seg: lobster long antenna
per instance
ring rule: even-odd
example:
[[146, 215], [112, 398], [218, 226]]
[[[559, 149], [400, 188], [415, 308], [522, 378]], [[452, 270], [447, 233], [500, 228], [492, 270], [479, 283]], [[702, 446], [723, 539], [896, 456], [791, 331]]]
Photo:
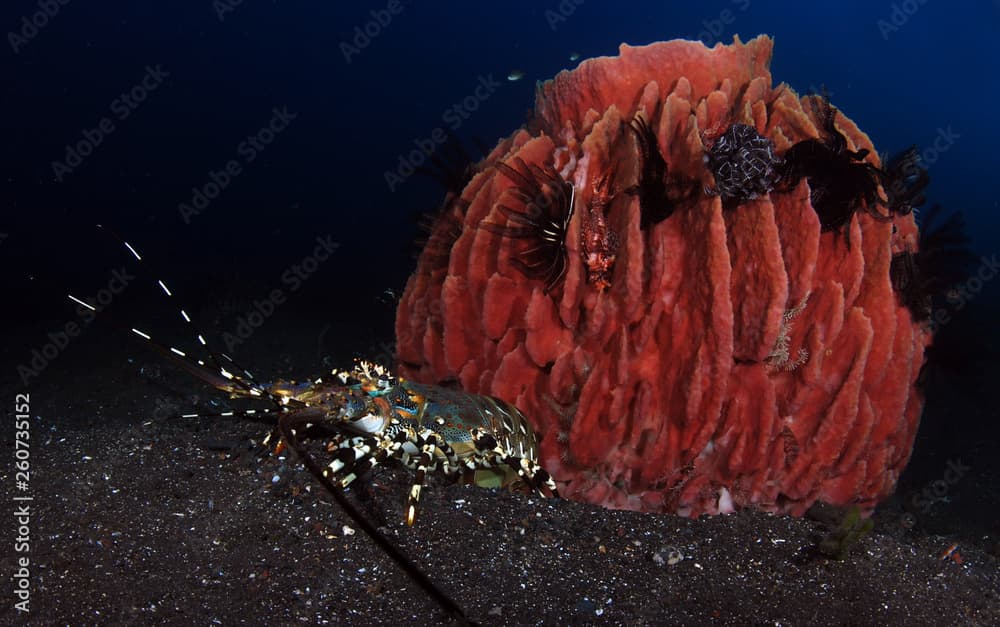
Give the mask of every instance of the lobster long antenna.
[[[278, 407], [284, 407], [284, 401], [267, 391], [247, 369], [241, 366], [231, 357], [224, 353], [218, 353], [211, 348], [195, 321], [182, 306], [178, 310], [182, 319], [191, 327], [199, 343], [208, 355], [216, 369], [221, 375], [241, 388], [248, 395], [261, 397], [269, 399]], [[98, 223], [97, 228], [105, 231], [121, 243], [136, 260], [145, 268], [148, 264], [134, 246], [113, 230]], [[156, 273], [152, 272], [157, 284], [167, 298], [172, 299], [173, 293], [162, 279], [156, 277]], [[246, 378], [234, 375], [225, 368], [219, 359], [220, 355], [230, 363], [232, 367], [241, 371]], [[151, 336], [136, 329], [131, 329], [139, 336], [151, 341]], [[188, 357], [183, 351], [170, 347], [170, 351], [182, 357]], [[205, 366], [199, 359], [199, 365]]]
[[362, 515], [348, 499], [341, 488], [331, 481], [324, 471], [312, 458], [297, 437], [296, 427], [307, 425], [316, 417], [286, 413], [279, 417], [278, 428], [284, 440], [295, 452], [300, 461], [319, 483], [334, 497], [338, 504], [371, 539], [380, 548], [388, 555], [429, 595], [454, 619], [461, 625], [475, 625], [467, 617], [459, 605], [429, 579], [415, 563]]
[[[164, 344], [154, 339], [147, 333], [137, 328], [131, 327], [117, 319], [107, 311], [101, 311], [102, 319], [125, 332], [131, 333], [145, 339], [145, 345], [181, 369], [198, 379], [220, 390], [232, 393], [243, 393], [244, 388], [233, 384], [233, 380], [213, 371], [202, 360], [195, 360], [179, 349]], [[258, 420], [263, 416], [276, 414], [285, 410], [285, 405], [274, 409], [268, 408], [233, 410], [222, 412], [187, 414], [181, 414], [182, 418], [237, 417]], [[99, 311], [92, 305], [72, 294], [67, 294], [68, 299], [81, 306], [95, 312]], [[266, 398], [266, 389], [259, 394], [253, 389], [249, 396]]]
[[[223, 391], [241, 392], [245, 395], [266, 398], [275, 404], [278, 417], [277, 426], [265, 443], [277, 432], [294, 451], [306, 469], [332, 496], [353, 521], [426, 593], [432, 597], [453, 619], [464, 625], [474, 624], [465, 615], [460, 606], [439, 588], [394, 544], [362, 515], [347, 498], [342, 489], [332, 482], [310, 455], [297, 436], [296, 427], [308, 427], [321, 418], [325, 410], [318, 408], [309, 408], [301, 402], [274, 394], [256, 380], [250, 372], [240, 366], [229, 356], [222, 352], [221, 356], [247, 376], [246, 380], [227, 371], [198, 328], [192, 317], [181, 306], [179, 310], [183, 320], [192, 327], [198, 340], [217, 369], [218, 374], [209, 369], [203, 361], [194, 359], [181, 350], [158, 342], [147, 333], [136, 328], [118, 324], [144, 339], [148, 344], [185, 371]], [[96, 225], [114, 236], [141, 265], [146, 264], [142, 256], [132, 244], [106, 227]], [[218, 415], [247, 416], [257, 413], [254, 409], [241, 411], [224, 412]], [[162, 279], [155, 280], [166, 297], [173, 298], [173, 293]], [[70, 300], [95, 312], [97, 308], [69, 293]]]

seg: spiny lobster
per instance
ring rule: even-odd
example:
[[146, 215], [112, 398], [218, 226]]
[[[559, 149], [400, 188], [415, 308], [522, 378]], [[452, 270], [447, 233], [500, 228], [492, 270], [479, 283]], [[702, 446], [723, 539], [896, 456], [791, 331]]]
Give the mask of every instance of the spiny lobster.
[[[415, 383], [392, 376], [385, 367], [360, 360], [349, 370], [334, 369], [328, 377], [301, 383], [290, 381], [261, 382], [227, 354], [214, 352], [183, 307], [179, 315], [190, 325], [212, 364], [191, 357], [182, 350], [159, 343], [147, 333], [135, 328], [129, 329], [178, 366], [233, 398], [253, 398], [269, 401], [273, 407], [222, 412], [214, 415], [251, 418], [274, 417], [277, 424], [262, 442], [277, 454], [287, 446], [293, 450], [306, 468], [369, 537], [392, 558], [452, 616], [462, 622], [469, 622], [458, 605], [437, 588], [417, 566], [381, 533], [346, 498], [342, 491], [367, 470], [393, 460], [416, 473], [409, 493], [405, 521], [413, 525], [422, 488], [429, 472], [451, 479], [491, 487], [525, 487], [545, 497], [558, 496], [553, 478], [537, 464], [538, 441], [523, 413], [501, 400], [436, 386]], [[305, 445], [313, 438], [324, 438], [324, 450], [333, 459], [325, 466], [318, 464]], [[118, 238], [135, 259], [142, 264], [143, 258], [130, 243]], [[70, 300], [96, 313], [94, 306], [69, 294]], [[166, 297], [174, 296], [163, 280], [156, 281]], [[201, 417], [207, 414], [186, 414], [181, 417]]]

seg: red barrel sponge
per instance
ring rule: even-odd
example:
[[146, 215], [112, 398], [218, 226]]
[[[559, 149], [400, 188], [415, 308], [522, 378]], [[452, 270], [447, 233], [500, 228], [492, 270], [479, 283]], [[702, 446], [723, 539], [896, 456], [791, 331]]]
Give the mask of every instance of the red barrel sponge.
[[699, 42], [677, 41], [620, 49], [620, 56], [591, 59], [539, 86], [533, 122], [497, 145], [461, 193], [450, 197], [399, 303], [396, 327], [400, 374], [427, 383], [450, 384], [512, 402], [528, 416], [541, 438], [542, 465], [558, 480], [562, 496], [612, 507], [698, 515], [750, 507], [799, 515], [817, 501], [869, 508], [892, 491], [911, 451], [923, 401], [915, 384], [931, 334], [895, 294], [889, 268], [894, 254], [917, 249], [914, 218], [887, 200], [887, 176], [868, 137], [822, 96], [799, 97], [788, 85], [772, 86], [769, 64], [773, 41], [763, 37], [707, 48]]

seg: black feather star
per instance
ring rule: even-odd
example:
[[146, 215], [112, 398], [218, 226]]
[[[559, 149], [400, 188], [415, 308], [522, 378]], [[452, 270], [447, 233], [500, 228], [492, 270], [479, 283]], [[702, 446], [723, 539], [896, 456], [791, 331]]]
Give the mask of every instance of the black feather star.
[[656, 135], [641, 114], [636, 114], [629, 126], [635, 135], [637, 146], [642, 159], [642, 168], [638, 182], [635, 186], [625, 189], [625, 193], [639, 196], [640, 206], [640, 229], [645, 230], [669, 217], [675, 209], [674, 202], [668, 197], [667, 178], [667, 165], [658, 147]]
[[935, 204], [928, 210], [921, 221], [920, 230], [920, 246], [918, 251], [905, 251], [893, 255], [890, 266], [890, 278], [901, 304], [909, 310], [914, 320], [925, 321], [930, 319], [934, 301], [944, 297], [951, 288], [966, 279], [970, 266], [976, 260], [967, 247], [968, 241], [962, 216], [959, 212], [953, 213], [938, 224], [938, 218], [943, 215], [942, 206]]
[[893, 156], [886, 161], [882, 174], [882, 184], [887, 196], [889, 212], [893, 214], [906, 215], [925, 203], [924, 191], [930, 180], [927, 170], [921, 166], [919, 153], [916, 146], [911, 147]]
[[883, 182], [884, 171], [865, 161], [870, 151], [866, 149], [855, 151], [848, 150], [846, 137], [835, 127], [836, 110], [825, 95], [813, 98], [812, 107], [820, 127], [821, 137], [799, 141], [785, 152], [780, 174], [783, 188], [789, 189], [805, 178], [809, 182], [811, 204], [818, 215], [822, 230], [827, 231], [843, 229], [849, 246], [850, 220], [861, 209], [877, 221], [888, 222], [893, 216], [880, 213], [876, 206], [889, 203], [879, 195], [879, 185]]

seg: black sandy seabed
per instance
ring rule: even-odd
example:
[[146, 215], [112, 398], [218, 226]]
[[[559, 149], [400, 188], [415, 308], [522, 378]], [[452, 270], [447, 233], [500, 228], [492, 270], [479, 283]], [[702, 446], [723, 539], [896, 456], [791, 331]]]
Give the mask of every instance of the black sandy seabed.
[[[176, 414], [211, 409], [226, 399], [115, 330], [93, 325], [31, 383], [31, 461], [30, 614], [15, 612], [9, 576], [15, 569], [9, 523], [4, 525], [2, 624], [189, 624], [434, 624], [449, 621], [442, 611], [381, 552], [293, 459], [255, 456], [251, 445], [269, 431], [267, 425], [231, 419], [184, 419]], [[697, 520], [606, 509], [566, 500], [549, 500], [473, 487], [435, 485], [424, 491], [418, 523], [408, 529], [401, 519], [409, 475], [401, 471], [380, 471], [348, 492], [361, 509], [476, 621], [484, 625], [620, 624], [625, 625], [820, 625], [825, 624], [1000, 625], [1000, 466], [996, 433], [969, 431], [951, 440], [932, 429], [918, 438], [917, 453], [895, 496], [876, 510], [874, 532], [860, 540], [842, 562], [822, 556], [815, 547], [832, 529], [830, 521], [747, 512]], [[239, 354], [264, 377], [315, 376], [323, 367], [316, 362], [315, 334], [322, 324], [276, 316]], [[996, 423], [1000, 409], [954, 395], [945, 403], [929, 401], [927, 413], [980, 412], [973, 424]], [[927, 505], [920, 495], [942, 477], [954, 459], [970, 470]], [[14, 486], [11, 465], [3, 463], [0, 492], [9, 504]], [[962, 564], [938, 556], [956, 541]], [[26, 389], [5, 377], [4, 399]], [[12, 459], [11, 428], [3, 434], [4, 459]], [[40, 338], [54, 322], [19, 331]], [[3, 362], [16, 364], [25, 355], [7, 350]]]

